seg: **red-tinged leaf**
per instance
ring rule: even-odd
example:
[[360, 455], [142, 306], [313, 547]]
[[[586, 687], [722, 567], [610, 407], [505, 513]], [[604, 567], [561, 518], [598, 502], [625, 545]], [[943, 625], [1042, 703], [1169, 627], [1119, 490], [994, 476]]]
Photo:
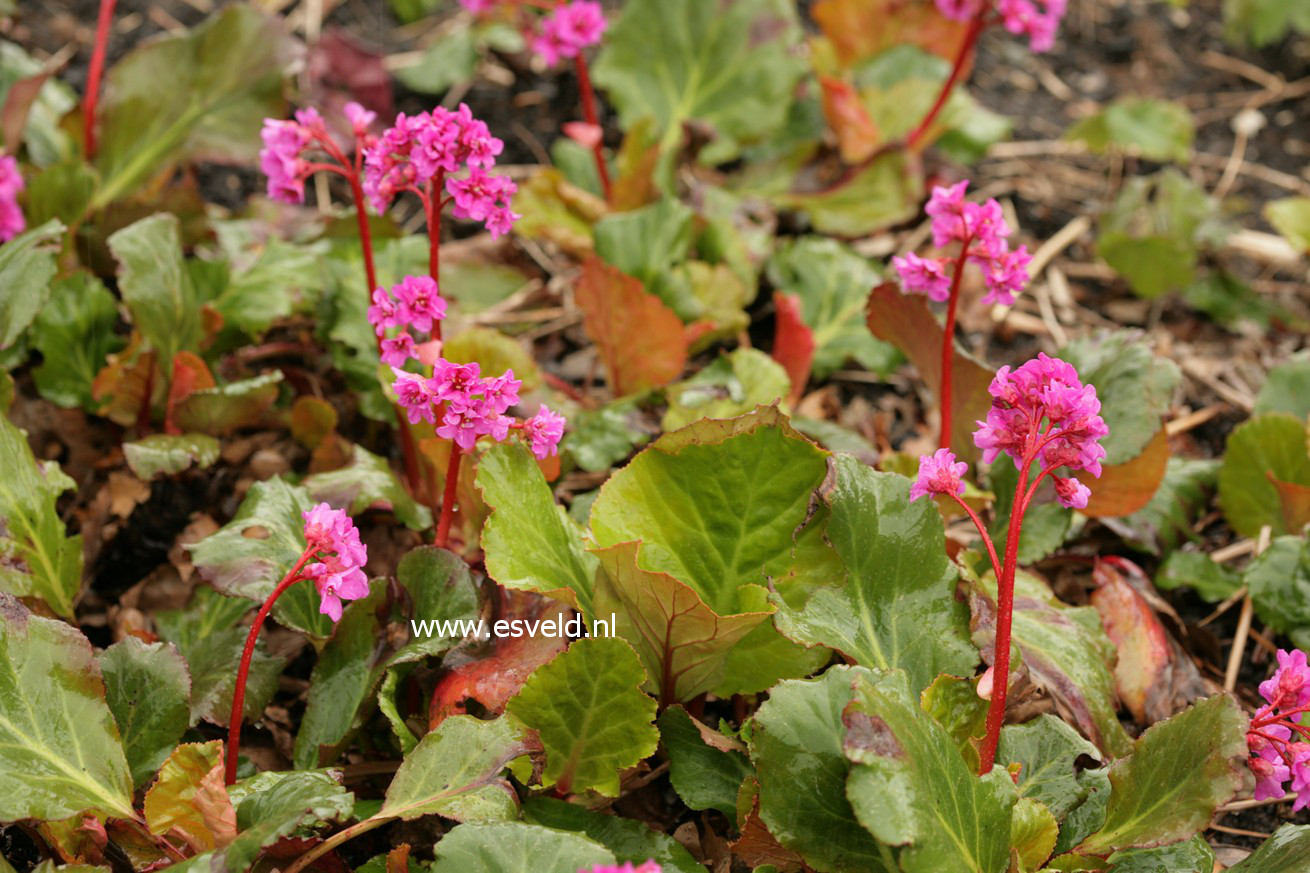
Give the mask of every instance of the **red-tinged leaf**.
[[1266, 476], [1277, 492], [1287, 531], [1300, 531], [1305, 525], [1310, 524], [1310, 486], [1278, 480], [1270, 471], [1266, 471]]
[[619, 212], [634, 210], [656, 201], [662, 196], [655, 177], [661, 153], [658, 137], [653, 134], [652, 120], [648, 118], [635, 124], [629, 129], [615, 158], [616, 177], [614, 181], [610, 205], [614, 211]]
[[0, 128], [6, 153], [16, 154], [21, 147], [29, 113], [47, 79], [63, 64], [57, 66], [49, 65], [38, 73], [18, 80], [10, 87], [0, 114]]
[[1099, 586], [1089, 599], [1100, 615], [1105, 631], [1118, 652], [1114, 673], [1116, 692], [1120, 700], [1132, 713], [1139, 723], [1146, 723], [1146, 701], [1151, 690], [1163, 684], [1172, 661], [1172, 654], [1167, 634], [1154, 610], [1119, 574], [1107, 564], [1098, 561], [1093, 575]]
[[498, 618], [512, 622], [520, 620], [528, 631], [521, 636], [494, 636], [489, 644], [475, 645], [464, 652], [472, 659], [454, 668], [439, 681], [434, 691], [429, 710], [429, 729], [435, 729], [450, 716], [466, 714], [468, 701], [473, 700], [490, 713], [499, 714], [537, 668], [564, 650], [567, 644], [567, 636], [542, 634], [540, 622], [568, 620], [574, 613], [557, 602], [532, 594], [502, 589], [505, 606]]
[[387, 853], [386, 860], [386, 873], [408, 873], [409, 867], [409, 859], [411, 847], [408, 843], [402, 843]]
[[1163, 481], [1169, 458], [1168, 434], [1163, 427], [1137, 457], [1123, 464], [1104, 466], [1100, 478], [1085, 476], [1079, 478], [1091, 491], [1088, 505], [1083, 513], [1092, 517], [1124, 517], [1140, 510], [1148, 504]]
[[389, 123], [395, 113], [392, 77], [384, 65], [384, 56], [363, 47], [343, 28], [332, 28], [325, 32], [309, 52], [307, 70], [311, 86], [312, 105], [318, 106], [330, 124], [344, 131], [347, 127], [340, 121], [345, 102], [355, 101], [378, 114], [380, 122]]
[[583, 312], [585, 330], [597, 344], [615, 395], [621, 396], [667, 385], [680, 375], [686, 362], [687, 342], [682, 322], [674, 312], [656, 296], [647, 292], [640, 281], [607, 264], [598, 257], [591, 256], [584, 262], [581, 278], [575, 290], [576, 302]]
[[172, 364], [172, 378], [166, 403], [164, 429], [168, 434], [179, 435], [183, 432], [174, 422], [175, 411], [181, 402], [198, 390], [215, 388], [216, 383], [208, 367], [198, 355], [188, 351], [181, 351], [175, 355]]
[[758, 793], [753, 801], [752, 806], [740, 828], [740, 836], [731, 845], [732, 852], [753, 868], [773, 866], [781, 873], [795, 873], [805, 868], [801, 855], [779, 844], [760, 817]]
[[793, 408], [802, 397], [810, 375], [816, 346], [812, 329], [803, 320], [799, 297], [775, 290], [774, 297], [776, 316], [774, 341], [772, 357], [783, 366], [791, 380], [792, 392], [788, 402]]
[[[840, 61], [849, 68], [898, 44], [909, 43], [953, 62], [967, 30], [967, 23], [952, 21], [941, 14], [932, 0], [821, 0], [813, 6], [812, 15], [827, 38], [833, 43]], [[962, 74], [967, 81], [969, 64]]]
[[[896, 284], [888, 282], [874, 288], [869, 298], [867, 312], [868, 326], [875, 336], [896, 346], [905, 354], [935, 396], [939, 395], [943, 331], [924, 297], [902, 294]], [[953, 416], [951, 448], [962, 460], [974, 461], [978, 454], [973, 439], [976, 421], [984, 418], [991, 403], [987, 390], [994, 373], [959, 351], [958, 345], [954, 355], [952, 396]]]
[[154, 395], [163, 391], [162, 381], [156, 378], [156, 354], [153, 350], [142, 351], [143, 341], [140, 335], [134, 333], [129, 346], [120, 353], [108, 355], [106, 364], [97, 374], [92, 383], [92, 397], [101, 407], [100, 414], [125, 427], [133, 425], [148, 414]]
[[869, 114], [855, 88], [845, 80], [829, 76], [820, 76], [819, 81], [822, 91], [822, 106], [825, 117], [836, 135], [842, 160], [848, 164], [857, 164], [869, 158], [883, 142], [883, 136], [878, 126]]

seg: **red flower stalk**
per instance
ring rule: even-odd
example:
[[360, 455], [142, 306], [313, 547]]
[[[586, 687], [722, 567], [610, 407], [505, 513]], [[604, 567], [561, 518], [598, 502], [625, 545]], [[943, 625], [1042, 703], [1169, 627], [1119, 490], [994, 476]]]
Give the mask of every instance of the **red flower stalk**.
[[83, 104], [84, 144], [85, 157], [89, 161], [94, 160], [98, 150], [98, 143], [96, 131], [96, 115], [101, 82], [105, 64], [108, 40], [117, 0], [100, 0], [94, 46], [88, 72], [87, 84]]

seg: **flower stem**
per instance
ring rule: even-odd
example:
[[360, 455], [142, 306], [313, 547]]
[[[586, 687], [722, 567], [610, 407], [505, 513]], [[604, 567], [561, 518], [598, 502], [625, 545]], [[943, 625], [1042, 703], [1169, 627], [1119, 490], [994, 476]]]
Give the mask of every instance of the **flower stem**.
[[[600, 125], [595, 94], [584, 54], [580, 51], [575, 58], [575, 68], [580, 88], [584, 118], [588, 124], [600, 132]], [[612, 201], [612, 184], [603, 150], [603, 137], [599, 137], [593, 147], [593, 153], [597, 170], [606, 202]]]
[[446, 548], [448, 544], [449, 534], [456, 502], [457, 486], [462, 452], [458, 444], [451, 442], [451, 451], [446, 473], [443, 500], [435, 540], [435, 545], [440, 548]]
[[956, 494], [948, 495], [964, 510], [978, 531], [986, 548], [995, 574], [998, 580], [1002, 575], [1002, 566], [999, 560], [992, 540], [981, 520], [975, 511]]
[[101, 81], [104, 69], [109, 35], [117, 0], [100, 0], [94, 46], [89, 68], [86, 90], [83, 103], [84, 145], [85, 156], [88, 161], [94, 160], [98, 149], [96, 130], [96, 114]]
[[939, 394], [940, 414], [939, 448], [950, 449], [953, 419], [953, 376], [954, 338], [958, 305], [963, 274], [968, 254], [968, 246], [971, 240], [966, 240], [956, 261], [944, 327], [941, 356], [941, 381]]
[[245, 691], [250, 667], [257, 639], [263, 624], [277, 599], [291, 586], [307, 577], [301, 575], [301, 571], [315, 553], [313, 549], [308, 548], [261, 606], [250, 628], [243, 651], [233, 693], [233, 701], [230, 716], [228, 741], [226, 751], [225, 784], [232, 785], [236, 780], [240, 736], [243, 720]]
[[[445, 171], [439, 169], [430, 185], [426, 200], [429, 243], [429, 275], [440, 287], [440, 219], [443, 202], [442, 198]], [[432, 337], [438, 341], [442, 339], [442, 327], [439, 320], [433, 323]], [[440, 292], [449, 299], [444, 288]]]
[[927, 114], [909, 136], [906, 144], [911, 151], [915, 149], [945, 107], [952, 92], [962, 76], [976, 46], [978, 39], [985, 27], [991, 4], [983, 4], [977, 13], [971, 20], [967, 31], [955, 58], [950, 74], [940, 90], [934, 103]]

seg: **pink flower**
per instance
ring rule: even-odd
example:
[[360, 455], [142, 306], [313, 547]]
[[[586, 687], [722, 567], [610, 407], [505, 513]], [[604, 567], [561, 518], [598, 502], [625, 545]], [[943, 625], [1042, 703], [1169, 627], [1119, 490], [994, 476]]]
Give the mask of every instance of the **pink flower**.
[[356, 137], [364, 137], [368, 135], [369, 129], [376, 119], [376, 113], [366, 109], [359, 103], [352, 101], [345, 104], [343, 111]]
[[392, 366], [392, 370], [396, 377], [393, 386], [398, 402], [406, 411], [409, 424], [416, 424], [420, 421], [435, 423], [435, 406], [441, 399], [434, 391], [430, 381], [415, 374], [409, 373]]
[[1090, 489], [1072, 477], [1053, 476], [1058, 503], [1068, 508], [1079, 509], [1086, 508], [1091, 494]]
[[540, 33], [533, 41], [532, 48], [547, 66], [553, 66], [562, 58], [574, 58], [585, 48], [599, 43], [606, 28], [606, 22], [601, 4], [588, 0], [576, 0], [571, 4], [558, 7], [542, 20]]
[[18, 194], [25, 189], [25, 182], [14, 157], [7, 155], [0, 155], [0, 242], [8, 241], [26, 229], [26, 220], [17, 201]]
[[966, 463], [956, 461], [956, 456], [947, 449], [939, 449], [932, 455], [921, 455], [918, 477], [909, 490], [911, 502], [932, 494], [949, 495], [962, 495], [966, 489], [962, 479], [968, 468]]
[[936, 5], [941, 14], [950, 19], [957, 21], [966, 21], [973, 17], [980, 10], [981, 0], [937, 0]]
[[367, 562], [367, 548], [362, 544], [358, 532], [348, 514], [321, 503], [303, 513], [304, 529], [308, 552], [318, 560], [306, 568], [305, 575], [314, 580], [321, 598], [320, 611], [338, 622], [342, 613], [341, 601], [359, 599], [368, 595], [369, 589], [367, 577], [360, 568]]
[[492, 135], [484, 122], [474, 118], [467, 105], [461, 104], [457, 110], [451, 111], [441, 107], [414, 116], [398, 115], [393, 125], [364, 150], [365, 191], [379, 211], [383, 211], [397, 194], [405, 190], [420, 191], [440, 173], [453, 174], [465, 167], [482, 170], [492, 167], [503, 150], [503, 142]]
[[319, 613], [328, 615], [335, 623], [341, 619], [343, 609], [342, 601], [361, 599], [369, 595], [369, 586], [366, 574], [357, 566], [344, 565], [339, 562], [330, 561], [313, 565], [307, 569], [307, 574], [314, 580], [321, 599]]
[[368, 321], [374, 326], [375, 331], [378, 336], [383, 336], [387, 329], [398, 326], [400, 324], [398, 307], [389, 292], [382, 288], [376, 288], [372, 294], [372, 303], [367, 312]]
[[992, 304], [1013, 305], [1016, 296], [1027, 285], [1029, 278], [1027, 268], [1032, 259], [1025, 246], [1020, 245], [1017, 249], [1000, 251], [992, 259], [984, 262], [985, 278], [988, 291], [983, 298], [983, 304]]
[[1048, 51], [1052, 48], [1056, 32], [1066, 10], [1066, 0], [997, 0], [997, 11], [1001, 14], [1005, 28], [1014, 35], [1028, 35], [1032, 51], [1041, 53]]
[[407, 332], [403, 331], [396, 336], [382, 341], [380, 358], [384, 364], [394, 367], [402, 367], [409, 359], [418, 357], [416, 346], [412, 336]]
[[459, 364], [442, 359], [434, 367], [433, 376], [429, 383], [431, 392], [438, 401], [447, 401], [457, 403], [468, 404], [472, 395], [478, 392], [480, 385], [480, 368], [477, 363]]
[[479, 168], [473, 168], [466, 178], [452, 178], [447, 180], [446, 189], [454, 199], [453, 215], [457, 218], [468, 219], [483, 222], [495, 238], [508, 231], [513, 222], [521, 217], [509, 210], [510, 200], [517, 190], [516, 184], [506, 176], [490, 174]]
[[438, 436], [452, 441], [464, 451], [471, 451], [485, 428], [482, 411], [477, 405], [453, 401], [447, 404], [440, 426], [435, 430]]
[[541, 459], [557, 453], [557, 446], [562, 437], [565, 424], [565, 418], [549, 410], [545, 405], [541, 405], [537, 414], [523, 423], [522, 432], [529, 439], [531, 450], [535, 457]]
[[661, 873], [661, 867], [653, 859], [635, 867], [630, 861], [621, 865], [598, 865], [588, 870], [579, 869], [577, 873]]
[[492, 11], [500, 0], [459, 0], [460, 4], [467, 10], [475, 14], [480, 14]]
[[521, 380], [515, 379], [512, 368], [500, 376], [483, 382], [482, 391], [485, 400], [497, 414], [504, 414], [511, 407], [519, 402], [518, 392], [521, 386]]
[[1260, 758], [1251, 758], [1248, 762], [1251, 770], [1256, 778], [1256, 784], [1254, 797], [1256, 801], [1280, 799], [1285, 795], [1284, 785], [1291, 776], [1290, 768], [1280, 762], [1273, 762]]
[[932, 218], [931, 226], [933, 245], [938, 248], [945, 248], [955, 241], [963, 241], [966, 237], [966, 228], [964, 222], [964, 197], [969, 182], [966, 180], [949, 187], [935, 186], [924, 212]]
[[431, 332], [434, 322], [445, 318], [447, 307], [446, 301], [440, 296], [437, 283], [429, 276], [407, 276], [390, 290], [398, 303], [397, 316], [401, 323], [411, 326], [422, 333]]
[[304, 203], [304, 179], [308, 171], [300, 155], [308, 146], [311, 138], [309, 133], [299, 122], [265, 119], [261, 135], [263, 146], [260, 153], [261, 171], [268, 177], [267, 194], [272, 199], [289, 204]]
[[1279, 666], [1271, 678], [1260, 684], [1259, 691], [1270, 704], [1281, 709], [1297, 709], [1310, 705], [1310, 667], [1307, 667], [1307, 656], [1302, 650], [1295, 649], [1290, 652], [1283, 650], [1277, 651], [1277, 659]]
[[902, 293], [923, 293], [936, 302], [945, 302], [950, 298], [951, 277], [946, 274], [946, 261], [934, 258], [924, 258], [910, 251], [907, 255], [893, 258], [893, 266], [902, 279]]

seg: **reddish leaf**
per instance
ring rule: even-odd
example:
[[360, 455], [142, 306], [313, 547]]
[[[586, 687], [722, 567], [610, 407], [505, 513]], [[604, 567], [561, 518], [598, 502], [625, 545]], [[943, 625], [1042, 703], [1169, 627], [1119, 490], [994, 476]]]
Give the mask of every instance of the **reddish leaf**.
[[590, 256], [583, 264], [582, 276], [575, 290], [576, 302], [583, 312], [585, 330], [596, 343], [609, 376], [611, 388], [618, 397], [669, 384], [681, 374], [687, 358], [687, 341], [682, 323], [678, 316], [656, 296], [645, 291], [641, 282], [594, 256]]
[[409, 859], [411, 847], [408, 843], [402, 843], [394, 848], [386, 855], [386, 873], [408, 873], [409, 867]]
[[790, 378], [792, 390], [789, 402], [793, 407], [800, 401], [809, 378], [816, 346], [812, 330], [803, 320], [799, 297], [775, 290], [774, 297], [776, 316], [774, 341], [772, 357], [782, 365]]
[[740, 828], [740, 837], [730, 845], [733, 853], [753, 868], [765, 866], [773, 866], [783, 873], [794, 873], [805, 868], [802, 857], [795, 852], [782, 846], [766, 827], [759, 814], [759, 799], [757, 794], [753, 800], [752, 806]]
[[1083, 512], [1090, 517], [1121, 517], [1130, 515], [1146, 506], [1154, 495], [1164, 477], [1169, 457], [1168, 434], [1162, 428], [1137, 457], [1123, 464], [1103, 467], [1100, 478], [1084, 476], [1078, 478], [1091, 490], [1088, 506]]
[[384, 56], [357, 43], [349, 33], [341, 28], [332, 28], [323, 34], [310, 51], [307, 63], [307, 72], [311, 85], [311, 105], [318, 106], [329, 123], [344, 131], [346, 127], [342, 121], [344, 104], [353, 100], [376, 112], [382, 122], [389, 123], [395, 113], [392, 80], [384, 65]]
[[[934, 395], [938, 394], [941, 378], [941, 358], [943, 331], [924, 297], [902, 294], [895, 283], [885, 283], [873, 289], [867, 307], [868, 326], [875, 336], [894, 345], [904, 353]], [[977, 420], [984, 418], [991, 403], [987, 390], [994, 374], [959, 351], [958, 345], [954, 356], [952, 400], [953, 410], [951, 448], [962, 460], [974, 461], [978, 454], [973, 438]]]
[[153, 350], [142, 351], [143, 339], [135, 332], [128, 346], [121, 353], [108, 355], [106, 365], [98, 372], [92, 383], [92, 396], [97, 403], [103, 404], [98, 413], [125, 427], [141, 422], [143, 418], [148, 422], [149, 413], [156, 391], [162, 392], [162, 388], [155, 376], [156, 354]]
[[[469, 655], [476, 658], [454, 668], [439, 681], [434, 691], [429, 710], [429, 729], [434, 729], [450, 716], [468, 713], [467, 702], [472, 699], [490, 713], [499, 714], [535, 670], [565, 649], [568, 640], [561, 636], [537, 635], [493, 637], [489, 644], [479, 645], [468, 651]], [[557, 620], [562, 613], [566, 621], [573, 612], [555, 601], [530, 593], [501, 589], [505, 605], [499, 617], [506, 620], [522, 619], [528, 621]]]
[[884, 141], [878, 126], [868, 113], [858, 93], [850, 83], [838, 78], [820, 75], [819, 80], [822, 90], [822, 105], [825, 117], [836, 135], [842, 160], [848, 164], [857, 164], [869, 158]]
[[[0, 128], [6, 153], [16, 154], [22, 144], [23, 136], [30, 110], [49, 76], [63, 66], [62, 62], [52, 65], [48, 64], [44, 69], [35, 74], [18, 80], [10, 87], [0, 114]], [[68, 57], [61, 53], [61, 57]]]
[[182, 351], [175, 355], [172, 364], [172, 374], [165, 412], [164, 429], [166, 433], [179, 435], [183, 432], [174, 422], [176, 407], [197, 390], [214, 388], [216, 383], [209, 369], [203, 360], [192, 352]]
[[[827, 38], [832, 42], [841, 63], [850, 67], [896, 45], [908, 43], [953, 62], [967, 29], [967, 23], [952, 21], [941, 14], [932, 0], [820, 0], [813, 5], [812, 15]], [[967, 66], [962, 76], [967, 82], [968, 72]]]
[[1271, 471], [1266, 471], [1266, 476], [1278, 493], [1285, 524], [1288, 531], [1300, 531], [1305, 525], [1310, 524], [1310, 487], [1297, 483], [1281, 481], [1275, 477]]
[[1151, 689], [1162, 684], [1173, 659], [1168, 637], [1155, 612], [1137, 592], [1117, 572], [1104, 562], [1097, 562], [1093, 575], [1099, 586], [1089, 599], [1100, 615], [1107, 635], [1114, 644], [1118, 654], [1114, 672], [1116, 692], [1120, 700], [1140, 723], [1146, 723], [1146, 702]]

